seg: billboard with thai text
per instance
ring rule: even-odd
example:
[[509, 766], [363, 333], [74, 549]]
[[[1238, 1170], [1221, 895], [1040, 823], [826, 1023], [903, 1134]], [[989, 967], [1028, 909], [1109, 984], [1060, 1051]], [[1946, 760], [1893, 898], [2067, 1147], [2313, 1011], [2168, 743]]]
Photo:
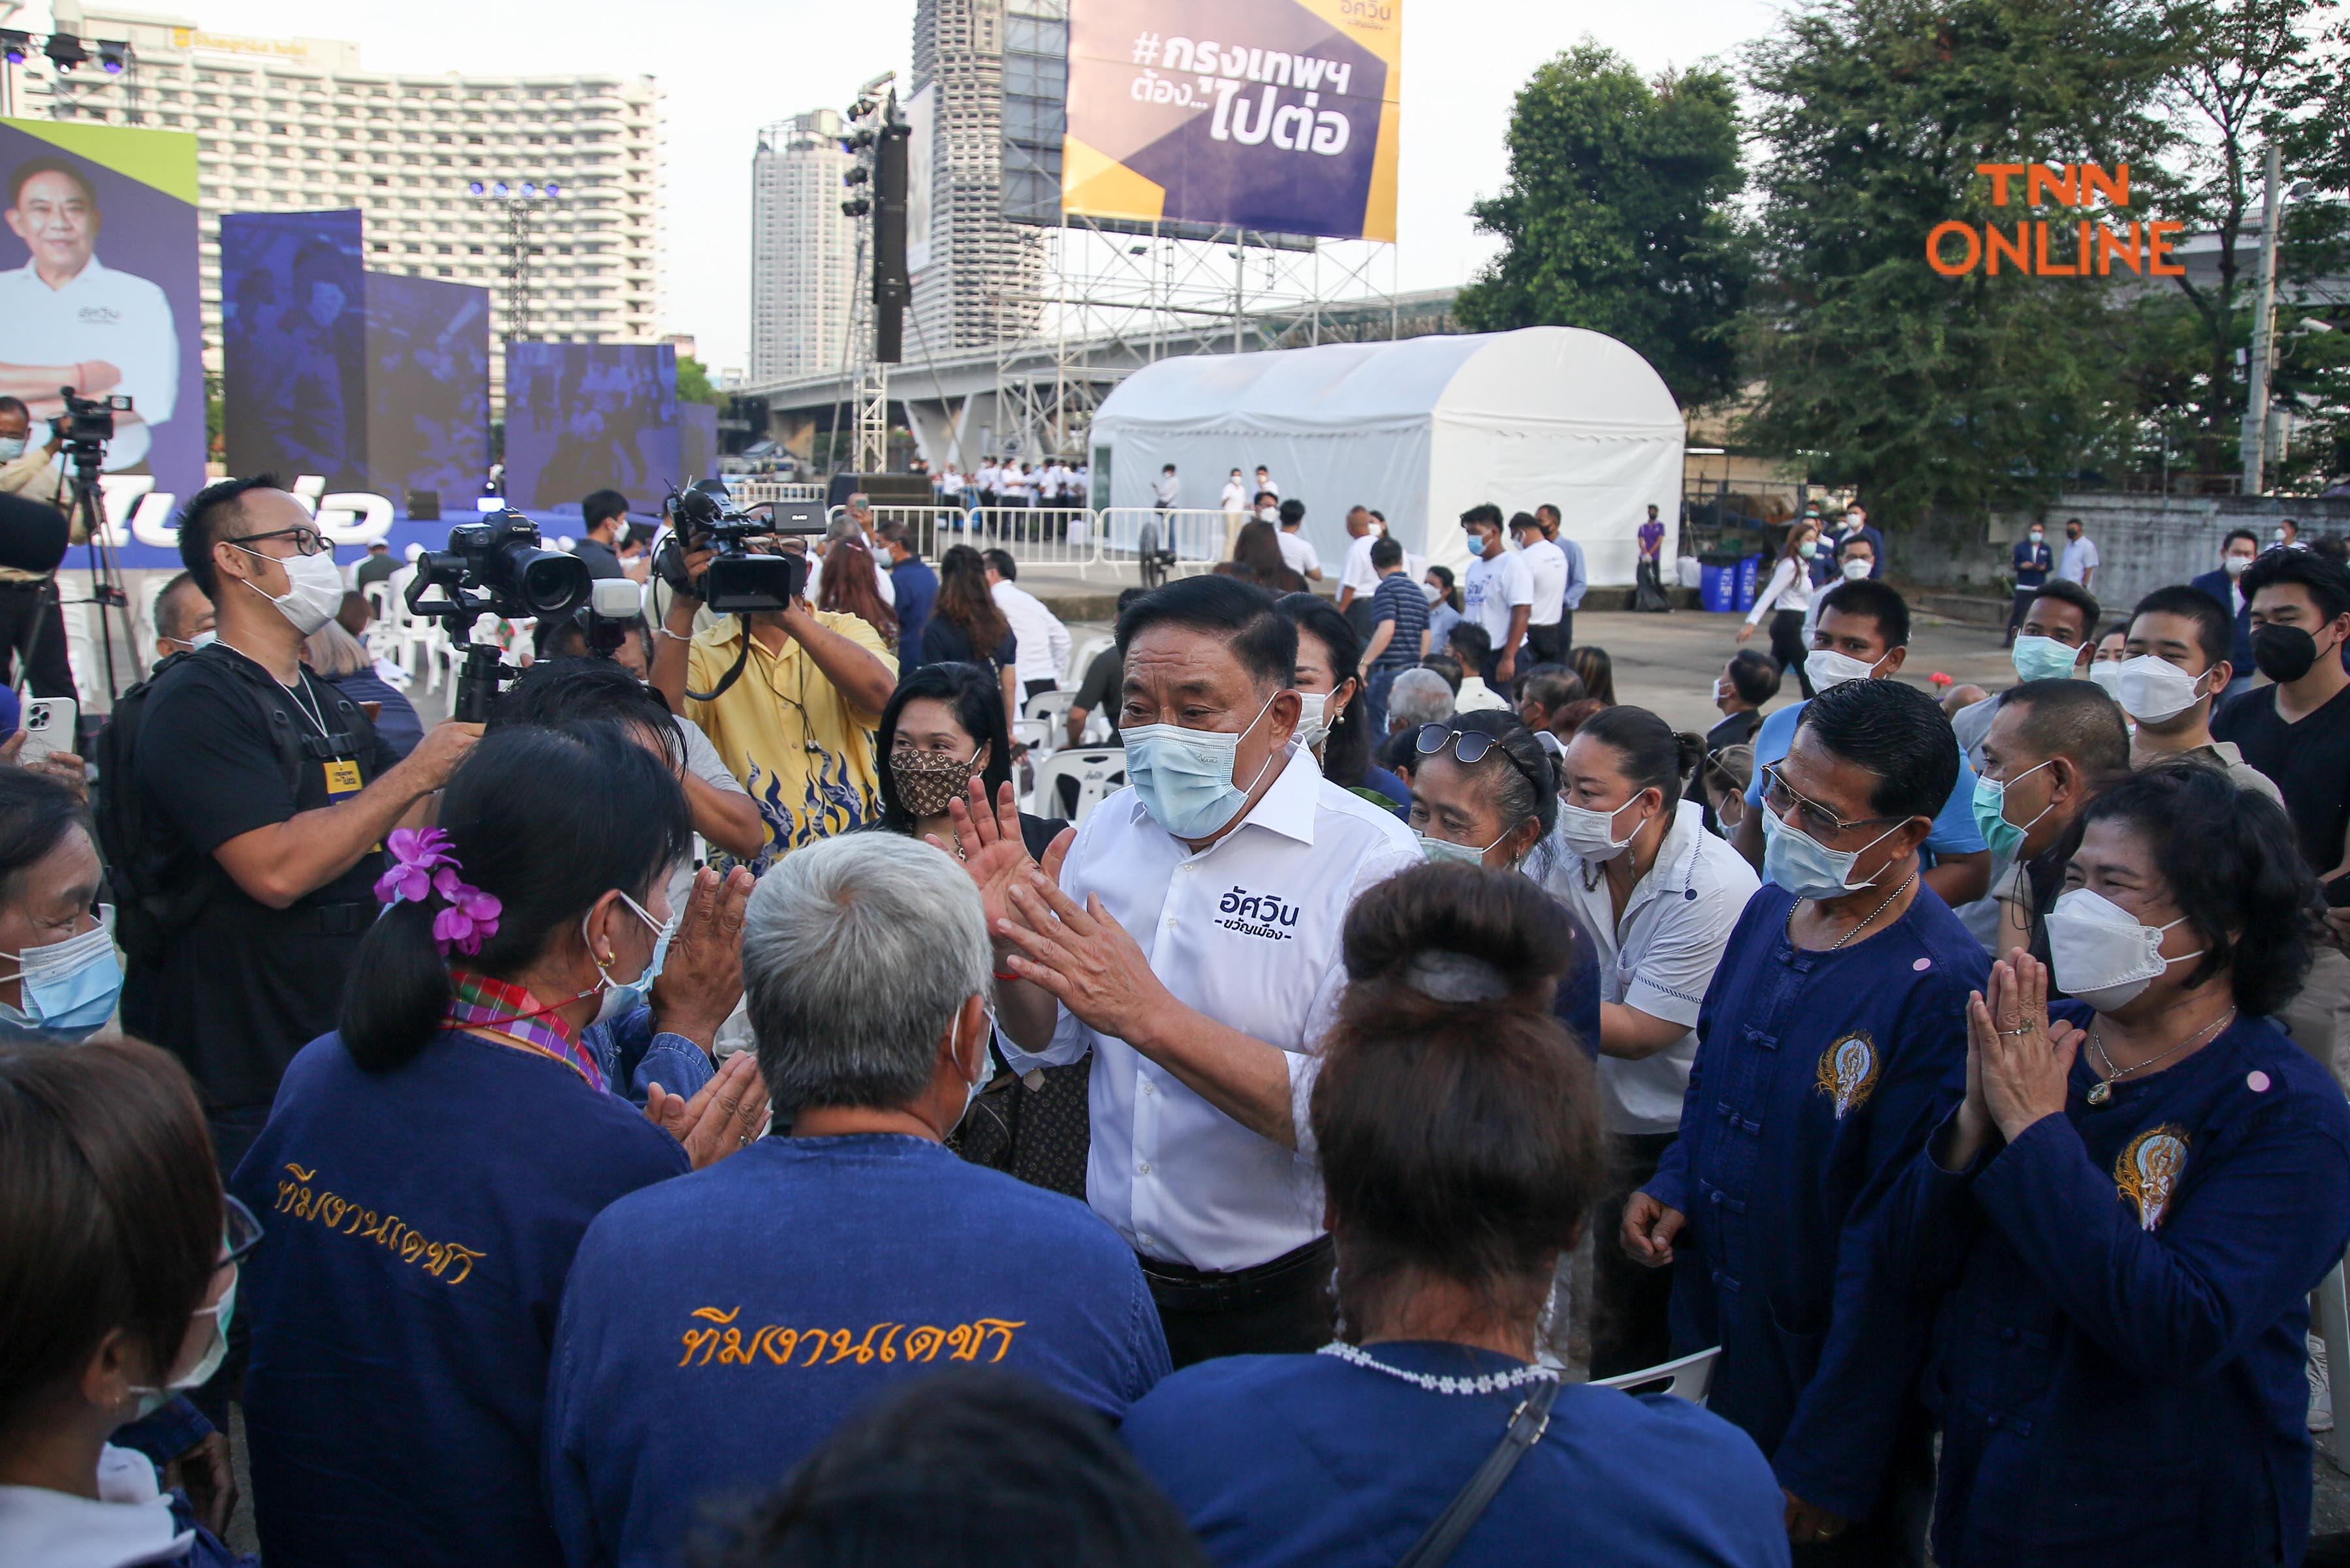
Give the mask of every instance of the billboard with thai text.
[[1072, 0], [1061, 205], [1065, 214], [1128, 221], [1210, 223], [1270, 233], [1389, 241], [1394, 240], [1403, 0]]

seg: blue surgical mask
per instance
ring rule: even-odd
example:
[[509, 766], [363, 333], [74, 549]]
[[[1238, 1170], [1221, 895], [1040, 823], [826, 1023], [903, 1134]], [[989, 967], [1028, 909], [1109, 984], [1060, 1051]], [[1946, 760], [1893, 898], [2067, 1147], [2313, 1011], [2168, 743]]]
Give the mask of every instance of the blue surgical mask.
[[1233, 774], [1238, 743], [1270, 710], [1270, 696], [1257, 716], [1240, 732], [1211, 732], [1163, 723], [1123, 728], [1120, 732], [1128, 776], [1149, 814], [1168, 832], [1180, 839], [1193, 840], [1210, 837], [1232, 823], [1264, 769], [1244, 787], [1235, 783]]
[[22, 457], [26, 449], [27, 438], [17, 436], [14, 437], [0, 437], [0, 462], [12, 462]]
[[2012, 663], [2020, 680], [2025, 681], [2070, 678], [2079, 649], [2045, 636], [2019, 636], [2012, 648]]
[[[660, 970], [675, 924], [665, 925], [656, 920], [629, 895], [622, 891], [619, 896], [630, 910], [657, 934], [653, 955], [638, 978], [629, 981], [614, 981], [601, 964], [600, 997], [598, 1014], [589, 1026], [609, 1023], [625, 1017], [645, 1004], [650, 987]], [[587, 940], [586, 922], [583, 916], [583, 940]]]
[[2023, 841], [2028, 829], [2053, 809], [2053, 801], [2027, 823], [2016, 825], [2004, 815], [2004, 793], [2010, 785], [2049, 765], [2045, 761], [2007, 781], [1997, 781], [1979, 775], [1975, 781], [1971, 806], [1974, 822], [1994, 857], [2012, 862]]
[[28, 1025], [57, 1036], [79, 1039], [101, 1027], [113, 1016], [124, 979], [112, 940], [112, 907], [102, 907], [99, 920], [90, 930], [58, 942], [28, 947], [16, 954], [0, 953], [0, 960], [17, 964], [22, 983], [22, 1012]]
[[1763, 870], [1767, 879], [1801, 898], [1815, 900], [1832, 899], [1873, 885], [1869, 883], [1853, 884], [1849, 879], [1856, 860], [1901, 826], [1897, 824], [1856, 851], [1832, 851], [1799, 829], [1788, 826], [1776, 815], [1766, 810], [1762, 815], [1766, 847]]
[[1482, 557], [1485, 552], [1484, 541], [1481, 535], [1471, 534], [1467, 535], [1467, 547], [1471, 555]]

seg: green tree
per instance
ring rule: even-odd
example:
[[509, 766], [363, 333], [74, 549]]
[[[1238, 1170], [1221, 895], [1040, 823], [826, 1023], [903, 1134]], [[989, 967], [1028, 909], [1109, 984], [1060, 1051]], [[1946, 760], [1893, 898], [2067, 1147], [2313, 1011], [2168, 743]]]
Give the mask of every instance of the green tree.
[[1613, 336], [1644, 355], [1683, 406], [1712, 401], [1736, 386], [1736, 351], [1731, 328], [1744, 299], [1745, 267], [1727, 203], [1742, 187], [1734, 87], [1724, 74], [1701, 69], [1645, 81], [1627, 60], [1587, 38], [1537, 69], [1517, 97], [1508, 139], [1511, 171], [1503, 193], [1471, 207], [1478, 227], [1502, 236], [1506, 248], [1459, 296], [1456, 314], [1470, 330], [1502, 330], [1534, 325], [1576, 326]]
[[681, 401], [703, 403], [724, 409], [731, 400], [731, 395], [713, 387], [706, 367], [696, 357], [680, 354], [676, 359], [677, 396]]
[[1981, 162], [2139, 162], [2164, 140], [2149, 111], [2170, 52], [2158, 18], [2142, 0], [1829, 0], [1792, 14], [1751, 57], [1763, 147], [1756, 244], [1763, 275], [1744, 337], [1762, 388], [1740, 437], [1772, 452], [1816, 453], [1814, 477], [1861, 487], [1876, 518], [1914, 523], [1939, 507], [1967, 514], [2042, 502], [2131, 413], [2134, 400], [2113, 369], [2126, 345], [2128, 318], [2096, 279], [1937, 273], [1926, 261], [1926, 238], [1939, 223], [2030, 219], [2031, 208], [1994, 207], [1991, 182], [1974, 173]]

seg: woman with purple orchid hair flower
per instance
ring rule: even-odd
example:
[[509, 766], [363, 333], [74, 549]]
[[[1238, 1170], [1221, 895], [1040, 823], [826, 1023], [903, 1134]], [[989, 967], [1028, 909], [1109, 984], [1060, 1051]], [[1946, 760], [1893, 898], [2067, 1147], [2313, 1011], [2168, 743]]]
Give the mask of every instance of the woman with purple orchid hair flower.
[[[765, 1096], [747, 1052], [688, 1098], [651, 1085], [642, 1113], [608, 1087], [588, 1031], [597, 1019], [640, 1012], [669, 912], [666, 884], [691, 845], [686, 801], [670, 763], [618, 723], [494, 728], [451, 778], [434, 826], [388, 835], [389, 866], [374, 888], [383, 910], [362, 941], [343, 1001], [341, 1028], [307, 1045], [288, 1069], [269, 1121], [231, 1183], [268, 1231], [245, 1268], [240, 1317], [254, 1324], [245, 1398], [260, 1534], [271, 1557], [318, 1563], [439, 1560], [455, 1540], [483, 1563], [554, 1565], [561, 1557], [536, 1480], [548, 1338], [579, 1236], [613, 1199], [742, 1147], [764, 1127]], [[705, 1054], [739, 993], [739, 928], [726, 931], [716, 873], [702, 871], [662, 972], [663, 1029], [687, 1032], [683, 1049]]]

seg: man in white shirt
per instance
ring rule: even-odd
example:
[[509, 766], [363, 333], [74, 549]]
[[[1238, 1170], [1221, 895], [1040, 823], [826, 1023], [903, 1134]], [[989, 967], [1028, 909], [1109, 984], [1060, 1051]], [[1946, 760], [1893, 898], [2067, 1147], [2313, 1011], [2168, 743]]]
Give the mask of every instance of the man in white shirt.
[[1296, 737], [1295, 630], [1258, 588], [1206, 575], [1177, 581], [1137, 602], [1122, 618], [1121, 737], [1135, 785], [1109, 797], [1052, 848], [1041, 876], [1027, 859], [1008, 799], [992, 824], [956, 826], [989, 907], [999, 976], [1000, 1045], [1014, 1072], [1091, 1057], [1088, 1202], [1140, 1255], [1178, 1367], [1224, 1354], [1310, 1352], [1330, 1337], [1324, 1292], [1332, 1264], [1305, 1108], [1344, 976], [1339, 942], [1347, 913], [1362, 890], [1421, 861], [1401, 822], [1326, 780]]
[[1534, 596], [1532, 577], [1522, 557], [1508, 549], [1503, 539], [1503, 517], [1498, 506], [1482, 503], [1461, 514], [1461, 524], [1474, 557], [1462, 579], [1465, 617], [1483, 627], [1493, 645], [1482, 673], [1489, 686], [1504, 687], [1515, 677], [1518, 652], [1530, 619]]
[[1317, 553], [1300, 532], [1306, 509], [1302, 502], [1293, 499], [1278, 504], [1276, 515], [1278, 524], [1277, 542], [1285, 566], [1313, 582], [1322, 581], [1323, 574]]
[[1153, 486], [1153, 503], [1155, 510], [1167, 511], [1177, 507], [1180, 496], [1180, 483], [1175, 464], [1165, 464]]
[[1278, 502], [1280, 492], [1277, 483], [1271, 478], [1268, 469], [1262, 464], [1255, 469], [1255, 491], [1260, 493], [1272, 493]]
[[1245, 513], [1250, 503], [1250, 493], [1239, 468], [1233, 468], [1222, 490], [1220, 502], [1221, 508], [1229, 514]]
[[1545, 503], [1537, 506], [1534, 512], [1544, 537], [1561, 551], [1566, 562], [1567, 575], [1562, 593], [1562, 613], [1559, 638], [1559, 659], [1562, 663], [1573, 646], [1573, 618], [1586, 596], [1589, 584], [1586, 556], [1581, 545], [1572, 538], [1562, 535], [1563, 516], [1557, 506]]
[[1001, 481], [1001, 467], [992, 459], [984, 459], [976, 471], [973, 483], [979, 493], [980, 504], [985, 508], [999, 505], [998, 491]]
[[1058, 689], [1070, 653], [1072, 639], [1066, 627], [1035, 597], [1016, 586], [1017, 565], [1008, 551], [994, 547], [983, 553], [992, 596], [1017, 640], [1016, 671], [1026, 697]]
[[12, 172], [5, 222], [31, 253], [24, 267], [0, 275], [0, 393], [23, 399], [35, 421], [53, 419], [64, 410], [58, 389], [70, 385], [81, 396], [129, 394], [136, 406], [115, 415], [116, 431], [103, 463], [107, 472], [131, 471], [145, 462], [151, 428], [172, 418], [179, 385], [179, 345], [170, 305], [160, 286], [146, 279], [103, 267], [93, 252], [103, 224], [95, 184], [76, 160], [46, 154], [20, 163]]
[[1565, 553], [1545, 537], [1539, 519], [1532, 514], [1523, 512], [1513, 514], [1510, 525], [1518, 556], [1531, 577], [1533, 597], [1529, 612], [1525, 647], [1531, 664], [1563, 663], [1566, 650], [1562, 630], [1564, 598], [1569, 570]]
[[2082, 519], [2075, 517], [2066, 520], [2065, 528], [2066, 543], [2063, 550], [2057, 570], [2057, 576], [2080, 584], [2084, 588], [2091, 588], [2095, 571], [2100, 564], [2096, 546], [2086, 535]]

